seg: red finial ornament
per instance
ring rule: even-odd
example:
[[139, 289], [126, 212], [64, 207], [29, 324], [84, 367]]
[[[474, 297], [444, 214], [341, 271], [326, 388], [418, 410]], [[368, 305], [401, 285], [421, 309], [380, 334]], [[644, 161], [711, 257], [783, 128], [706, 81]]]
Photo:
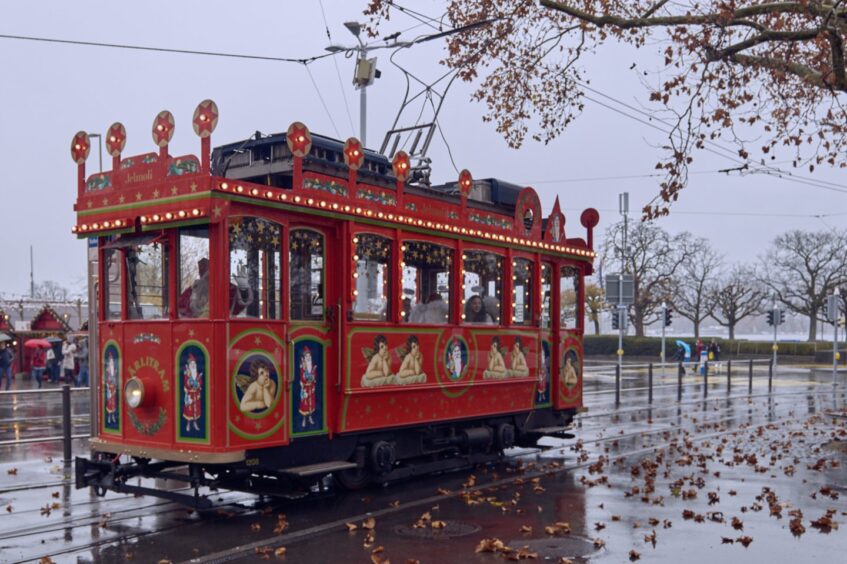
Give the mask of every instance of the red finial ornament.
[[398, 151], [395, 155], [392, 162], [393, 171], [398, 181], [403, 182], [407, 180], [411, 170], [409, 155], [403, 151]]
[[114, 122], [109, 129], [106, 138], [107, 151], [110, 156], [115, 157], [119, 157], [125, 147], [126, 141], [126, 131], [124, 125], [119, 122]]
[[358, 170], [364, 162], [364, 151], [360, 141], [354, 137], [350, 137], [345, 143], [343, 150], [344, 161], [351, 170]]
[[294, 122], [289, 127], [287, 131], [287, 144], [289, 149], [294, 156], [302, 158], [308, 154], [311, 148], [312, 142], [311, 135], [307, 127], [302, 122]]
[[79, 131], [73, 138], [71, 144], [71, 153], [72, 159], [76, 164], [81, 165], [85, 163], [90, 151], [90, 140], [88, 134], [83, 131]]
[[169, 111], [165, 110], [160, 112], [154, 120], [152, 128], [152, 134], [154, 142], [158, 147], [162, 148], [167, 146], [173, 137], [175, 123], [173, 116]]
[[218, 108], [215, 102], [209, 99], [207, 99], [199, 103], [193, 114], [193, 127], [194, 131], [201, 139], [210, 137], [217, 125], [219, 114]]
[[469, 195], [473, 186], [473, 179], [471, 173], [467, 169], [463, 169], [460, 173], [458, 183], [460, 192], [466, 199]]

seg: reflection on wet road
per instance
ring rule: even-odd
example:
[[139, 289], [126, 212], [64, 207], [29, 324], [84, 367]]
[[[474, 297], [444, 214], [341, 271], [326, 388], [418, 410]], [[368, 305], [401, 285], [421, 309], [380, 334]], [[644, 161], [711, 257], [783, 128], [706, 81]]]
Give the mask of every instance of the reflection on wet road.
[[[382, 562], [496, 562], [520, 558], [601, 562], [656, 561], [689, 563], [838, 560], [847, 546], [847, 540], [837, 524], [846, 519], [844, 386], [833, 387], [828, 375], [785, 369], [776, 375], [769, 395], [766, 376], [758, 370], [750, 396], [744, 371], [727, 395], [725, 378], [711, 378], [708, 396], [704, 401], [702, 379], [689, 375], [683, 380], [683, 401], [677, 402], [677, 374], [654, 374], [654, 402], [647, 407], [646, 374], [627, 375], [620, 408], [614, 409], [614, 377], [586, 375], [586, 402], [590, 410], [578, 420], [575, 440], [543, 439], [544, 451], [513, 450], [505, 463], [348, 493], [332, 492], [294, 500], [267, 500], [236, 492], [212, 493], [218, 509], [199, 513], [166, 501], [113, 494], [98, 498], [86, 490], [73, 490], [68, 469], [61, 464], [61, 443], [0, 444], [0, 562], [51, 560], [74, 562], [161, 561], [252, 562], [259, 558], [291, 562]], [[60, 434], [60, 397], [0, 396], [0, 441]], [[75, 429], [87, 430], [87, 394], [74, 397]], [[85, 441], [75, 441], [74, 452], [85, 453]]]

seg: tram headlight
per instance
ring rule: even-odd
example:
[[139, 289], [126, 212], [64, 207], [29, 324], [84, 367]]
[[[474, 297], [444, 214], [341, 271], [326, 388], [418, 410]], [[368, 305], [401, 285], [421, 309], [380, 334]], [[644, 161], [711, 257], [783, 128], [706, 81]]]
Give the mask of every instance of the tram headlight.
[[128, 380], [125, 386], [124, 391], [127, 404], [132, 408], [136, 408], [143, 404], [145, 394], [144, 391], [144, 384], [139, 378], [133, 377]]

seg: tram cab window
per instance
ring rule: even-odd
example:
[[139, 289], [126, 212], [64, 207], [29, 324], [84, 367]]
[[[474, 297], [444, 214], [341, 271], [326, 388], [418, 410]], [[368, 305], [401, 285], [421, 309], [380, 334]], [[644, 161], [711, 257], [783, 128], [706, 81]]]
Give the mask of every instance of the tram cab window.
[[121, 289], [122, 285], [121, 274], [121, 252], [118, 248], [104, 249], [103, 260], [104, 279], [106, 283], [101, 285], [105, 294], [105, 307], [104, 316], [106, 320], [120, 320], [121, 316], [122, 304]]
[[209, 231], [208, 226], [183, 228], [179, 230], [178, 248], [179, 258], [179, 288], [178, 313], [181, 318], [209, 318]]
[[529, 260], [520, 258], [516, 258], [512, 263], [513, 294], [514, 306], [512, 324], [518, 325], [531, 326], [533, 319], [533, 302], [534, 298], [533, 293], [534, 283], [533, 262]]
[[289, 280], [290, 302], [290, 319], [296, 321], [319, 321], [324, 319], [324, 248], [323, 237], [320, 233], [306, 229], [292, 229], [289, 234]]
[[387, 321], [390, 315], [389, 306], [391, 267], [391, 240], [374, 234], [360, 234], [354, 237], [355, 253], [354, 259], [356, 263], [353, 318], [357, 320], [382, 321]]
[[281, 277], [281, 229], [278, 224], [261, 218], [251, 217], [231, 218], [229, 223], [230, 279], [229, 299], [230, 317], [238, 318], [281, 319], [280, 289]]
[[451, 268], [453, 260], [453, 249], [432, 243], [417, 241], [406, 241], [401, 249], [403, 253], [402, 272], [402, 300], [401, 321], [422, 324], [442, 324], [450, 322], [450, 290]]
[[143, 319], [158, 319], [167, 318], [169, 314], [168, 275], [169, 270], [168, 265], [169, 256], [167, 242], [161, 238], [157, 238], [149, 242], [139, 242], [139, 244], [131, 244], [125, 247], [124, 254], [126, 265], [126, 290], [128, 319], [134, 320]]
[[482, 251], [466, 250], [463, 255], [463, 312], [462, 316], [464, 323], [477, 324], [499, 324], [501, 317], [501, 298], [503, 263], [503, 257], [493, 253]]
[[561, 267], [560, 274], [560, 282], [559, 286], [561, 307], [560, 308], [560, 317], [561, 329], [573, 329], [578, 327], [578, 315], [581, 310], [580, 305], [578, 302], [580, 278], [578, 269], [570, 266]]
[[544, 263], [541, 267], [541, 328], [546, 329], [552, 329], [552, 312], [551, 314], [552, 306], [551, 302], [552, 296], [552, 267], [548, 264]]

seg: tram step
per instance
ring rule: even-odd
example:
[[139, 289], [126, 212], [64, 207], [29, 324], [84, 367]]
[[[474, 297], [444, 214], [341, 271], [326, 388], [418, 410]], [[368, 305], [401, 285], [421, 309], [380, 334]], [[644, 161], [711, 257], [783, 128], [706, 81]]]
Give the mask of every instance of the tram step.
[[573, 429], [569, 426], [553, 426], [551, 427], [545, 427], [532, 429], [532, 432], [537, 433], [544, 435], [550, 435], [567, 438], [571, 438], [574, 436], [569, 432]]
[[288, 468], [284, 470], [285, 473], [302, 477], [306, 477], [314, 475], [324, 474], [349, 469], [353, 469], [357, 467], [355, 463], [347, 461], [331, 461], [296, 467]]

